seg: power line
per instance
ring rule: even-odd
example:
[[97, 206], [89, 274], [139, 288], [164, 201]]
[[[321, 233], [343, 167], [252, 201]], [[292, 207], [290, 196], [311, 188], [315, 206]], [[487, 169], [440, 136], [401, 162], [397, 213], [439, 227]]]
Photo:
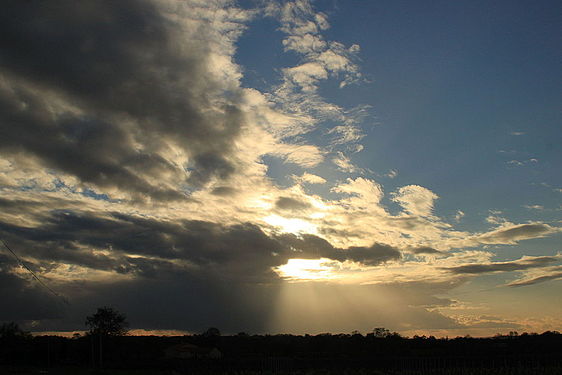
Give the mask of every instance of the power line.
[[8, 250], [15, 258], [20, 265], [22, 267], [28, 271], [37, 282], [51, 293], [57, 297], [62, 299], [66, 304], [69, 304], [67, 298], [62, 295], [58, 293], [51, 288], [40, 279], [22, 260], [8, 245], [3, 239], [0, 239], [0, 240], [3, 244]]

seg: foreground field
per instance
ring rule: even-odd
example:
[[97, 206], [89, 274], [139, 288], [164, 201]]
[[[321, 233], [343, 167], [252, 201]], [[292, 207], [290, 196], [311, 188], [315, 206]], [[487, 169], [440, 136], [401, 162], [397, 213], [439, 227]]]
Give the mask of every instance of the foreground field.
[[164, 375], [256, 375], [260, 374], [299, 375], [466, 375], [496, 374], [501, 375], [562, 375], [562, 335], [557, 332], [547, 332], [542, 334], [501, 336], [490, 338], [459, 337], [455, 339], [426, 337], [405, 338], [394, 335], [384, 337], [340, 334], [334, 335], [329, 334], [297, 336], [289, 335], [257, 335], [213, 336], [197, 335], [168, 337], [148, 336], [126, 336], [108, 337], [92, 335], [72, 338], [53, 336], [22, 336], [0, 340], [0, 374], [53, 374]]
[[225, 370], [216, 371], [212, 370], [203, 370], [182, 372], [175, 370], [141, 370], [89, 369], [73, 367], [64, 367], [47, 369], [22, 366], [18, 367], [0, 366], [0, 374], [6, 375], [17, 374], [21, 375], [42, 374], [71, 375], [93, 375], [97, 374], [114, 375], [181, 375], [185, 374], [194, 375], [562, 375], [562, 368], [547, 367], [543, 368], [528, 369], [522, 368], [518, 369], [514, 368], [506, 369], [456, 369], [452, 368], [448, 369], [406, 370], [405, 371], [395, 370], [384, 371], [364, 369], [344, 370], [330, 370], [328, 369], [316, 370], [273, 371]]

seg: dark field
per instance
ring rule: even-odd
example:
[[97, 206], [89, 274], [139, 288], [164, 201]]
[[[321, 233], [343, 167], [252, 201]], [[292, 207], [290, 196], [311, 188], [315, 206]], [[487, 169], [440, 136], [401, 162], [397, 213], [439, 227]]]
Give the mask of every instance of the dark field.
[[354, 374], [393, 375], [426, 374], [431, 375], [450, 374], [467, 375], [494, 374], [517, 375], [562, 374], [562, 336], [556, 332], [546, 332], [540, 335], [502, 336], [491, 338], [470, 338], [440, 339], [420, 337], [404, 338], [397, 336], [383, 337], [341, 334], [337, 335], [325, 334], [313, 336], [269, 335], [204, 336], [200, 335], [175, 337], [133, 336], [110, 337], [88, 336], [76, 338], [65, 338], [56, 336], [18, 337], [0, 343], [0, 374], [93, 374], [97, 373], [121, 375], [176, 374], [226, 374], [239, 375], [262, 374], [292, 374], [311, 375]]
[[51, 374], [70, 375], [74, 374], [78, 375], [95, 374], [120, 375], [171, 375], [180, 374], [223, 375], [257, 375], [261, 374], [292, 375], [335, 375], [339, 374], [350, 375], [412, 375], [416, 374], [425, 375], [444, 375], [448, 374], [455, 375], [539, 375], [562, 374], [560, 367], [550, 367], [531, 369], [522, 368], [520, 369], [513, 368], [503, 369], [488, 369], [484, 368], [476, 369], [439, 369], [417, 370], [389, 370], [385, 371], [369, 369], [347, 370], [244, 370], [199, 370], [183, 372], [176, 370], [121, 370], [109, 369], [97, 370], [74, 367], [66, 367], [52, 368], [47, 370], [38, 368], [28, 367], [0, 367], [0, 373], [5, 374]]

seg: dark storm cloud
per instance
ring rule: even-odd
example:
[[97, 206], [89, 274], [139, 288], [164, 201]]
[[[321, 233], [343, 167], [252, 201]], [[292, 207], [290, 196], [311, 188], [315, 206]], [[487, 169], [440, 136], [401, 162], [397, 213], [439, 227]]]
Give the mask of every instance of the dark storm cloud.
[[0, 311], [0, 321], [18, 321], [30, 330], [84, 330], [84, 318], [94, 312], [97, 307], [107, 305], [113, 306], [126, 314], [133, 327], [152, 328], [183, 329], [198, 333], [211, 326], [219, 326], [221, 330], [233, 333], [243, 330], [251, 332], [262, 332], [266, 330], [267, 317], [276, 297], [279, 285], [233, 283], [229, 281], [221, 280], [204, 273], [175, 273], [159, 274], [159, 278], [142, 277], [131, 280], [115, 278], [111, 280], [99, 281], [92, 280], [54, 284], [47, 278], [40, 276], [42, 280], [68, 299], [69, 304], [55, 296], [25, 274], [13, 275], [13, 269], [18, 266], [16, 261], [0, 254], [0, 300], [2, 304]]
[[[434, 310], [428, 310], [425, 306], [448, 305], [447, 301], [440, 301], [422, 291], [413, 290], [400, 294], [404, 290], [380, 285], [341, 286], [318, 283], [314, 285], [315, 296], [322, 302], [318, 304], [319, 310], [312, 312], [303, 307], [302, 297], [311, 285], [295, 283], [285, 284], [243, 284], [227, 282], [199, 275], [186, 274], [179, 277], [152, 279], [140, 278], [133, 281], [116, 281], [109, 283], [86, 282], [76, 287], [68, 286], [68, 292], [71, 303], [63, 323], [51, 328], [64, 329], [83, 328], [84, 317], [92, 313], [97, 306], [110, 305], [126, 313], [132, 326], [150, 329], [182, 329], [194, 332], [201, 332], [211, 326], [217, 326], [224, 334], [245, 331], [249, 333], [278, 332], [350, 332], [356, 328], [366, 332], [379, 325], [393, 329], [462, 328], [459, 323]], [[290, 304], [288, 309], [283, 310], [287, 315], [286, 325], [272, 327], [272, 317], [279, 313], [280, 300]], [[381, 302], [370, 305], [366, 309], [358, 308], [364, 301], [374, 297]], [[49, 321], [43, 321], [41, 328], [48, 328]], [[295, 299], [283, 300], [288, 293]], [[343, 302], [341, 296], [356, 296], [345, 298]]]
[[[6, 240], [31, 269], [58, 293], [67, 297], [71, 305], [66, 308], [64, 326], [50, 326], [49, 320], [61, 312], [57, 309], [61, 302], [38, 287], [13, 274], [19, 265], [5, 254], [0, 260], [3, 271], [0, 276], [7, 280], [6, 285], [14, 285], [1, 290], [4, 301], [18, 307], [20, 315], [13, 318], [8, 314], [5, 319], [45, 319], [37, 329], [83, 329], [83, 318], [97, 307], [110, 304], [127, 313], [134, 326], [148, 328], [172, 328], [198, 331], [209, 326], [219, 325], [224, 330], [261, 332], [265, 330], [278, 294], [284, 284], [272, 268], [286, 263], [292, 257], [326, 257], [341, 261], [352, 260], [372, 265], [399, 258], [401, 253], [393, 247], [377, 244], [370, 247], [335, 248], [326, 240], [314, 235], [287, 235], [268, 236], [258, 227], [252, 224], [223, 225], [204, 221], [186, 220], [173, 222], [119, 213], [94, 214], [67, 210], [42, 211], [40, 224], [33, 226], [23, 226], [0, 221], [0, 237]], [[98, 278], [91, 276], [75, 281], [66, 281], [56, 278], [60, 266], [72, 275], [74, 266], [84, 267], [87, 272], [108, 271], [122, 276]], [[36, 305], [47, 299], [52, 306], [47, 310], [35, 309]], [[425, 299], [426, 303], [433, 304], [441, 302]], [[4, 200], [1, 205], [7, 207], [11, 204]], [[145, 306], [159, 306], [156, 311]], [[427, 319], [437, 319], [430, 314]], [[415, 299], [419, 304], [424, 299]]]
[[371, 266], [380, 264], [388, 261], [400, 259], [402, 253], [396, 248], [386, 244], [375, 243], [369, 247], [350, 247], [346, 249], [333, 247], [328, 241], [314, 235], [306, 234], [299, 237], [289, 234], [279, 236], [280, 241], [290, 246], [293, 250], [292, 258], [317, 258], [324, 257], [340, 261], [344, 261], [349, 260], [362, 263]]
[[[99, 270], [129, 273], [147, 277], [165, 277], [171, 273], [203, 273], [238, 282], [270, 281], [276, 279], [271, 267], [286, 263], [287, 256], [281, 244], [265, 235], [259, 228], [251, 224], [243, 224], [227, 226], [209, 222], [185, 220], [173, 223], [129, 216], [116, 213], [108, 217], [100, 217], [89, 214], [78, 214], [67, 211], [55, 211], [42, 225], [34, 228], [22, 227], [0, 222], [0, 234], [10, 242], [25, 255], [44, 263], [52, 262], [78, 265]], [[103, 254], [92, 250], [106, 250]]]
[[337, 249], [335, 259], [342, 261], [350, 260], [372, 266], [380, 264], [388, 261], [400, 259], [401, 255], [400, 251], [396, 248], [385, 244], [376, 243], [368, 247], [351, 247], [347, 249]]
[[190, 220], [171, 222], [116, 213], [105, 216], [99, 216], [63, 210], [54, 210], [38, 227], [26, 227], [0, 222], [0, 234], [25, 256], [35, 259], [38, 267], [51, 268], [60, 263], [73, 264], [98, 270], [126, 273], [152, 278], [165, 277], [170, 274], [203, 273], [213, 277], [239, 282], [277, 282], [278, 278], [271, 268], [286, 263], [290, 257], [324, 257], [341, 261], [350, 260], [369, 265], [375, 265], [400, 258], [400, 251], [394, 247], [376, 243], [369, 247], [351, 247], [347, 249], [336, 248], [322, 238], [312, 235], [297, 236], [289, 234], [272, 237], [267, 236], [259, 227], [248, 223], [228, 226], [210, 222]]
[[110, 284], [92, 284], [88, 286], [96, 292], [91, 296], [78, 293], [74, 299], [76, 304], [84, 307], [89, 306], [90, 311], [84, 308], [84, 313], [78, 314], [77, 321], [82, 326], [84, 315], [93, 311], [96, 306], [110, 304], [127, 313], [132, 326], [146, 328], [183, 329], [198, 333], [212, 326], [218, 327], [222, 332], [235, 333], [242, 331], [253, 332], [265, 332], [268, 318], [277, 296], [279, 284], [239, 284], [213, 278], [203, 274], [196, 275], [184, 274], [185, 275], [156, 279], [137, 279], [133, 282], [118, 282]]
[[[185, 329], [199, 331], [206, 327], [220, 325], [221, 329], [263, 331], [280, 280], [270, 268], [288, 261], [279, 242], [266, 236], [258, 227], [248, 224], [225, 226], [208, 222], [196, 221], [168, 222], [117, 214], [104, 217], [67, 211], [55, 211], [38, 227], [23, 227], [0, 222], [0, 234], [39, 277], [70, 301], [63, 325], [52, 326], [48, 319], [60, 317], [60, 300], [45, 292], [36, 283], [24, 281], [25, 273], [16, 276], [11, 273], [18, 268], [18, 263], [0, 250], [0, 297], [5, 304], [13, 307], [0, 314], [0, 319], [13, 320], [45, 319], [36, 329], [82, 329], [84, 317], [101, 305], [113, 305], [126, 312], [135, 327]], [[90, 270], [116, 272], [124, 276], [99, 279], [89, 275], [86, 280], [74, 281], [55, 280], [45, 274], [49, 271], [56, 275], [58, 266], [64, 266], [72, 274], [73, 266], [82, 266]], [[51, 309], [36, 308], [43, 303]], [[148, 310], [146, 306], [158, 306]]]
[[[79, 118], [67, 116], [58, 120], [53, 118], [48, 112], [46, 103], [21, 89], [17, 92], [4, 90], [0, 86], [0, 120], [3, 124], [0, 128], [0, 152], [22, 152], [31, 153], [47, 166], [59, 169], [75, 176], [85, 183], [93, 183], [102, 188], [115, 187], [124, 190], [153, 196], [159, 199], [179, 198], [185, 196], [174, 190], [158, 188], [147, 181], [140, 172], [134, 173], [134, 169], [142, 166], [144, 170], [171, 168], [166, 162], [156, 155], [143, 155], [134, 151], [124, 130], [117, 126], [93, 119]], [[18, 109], [24, 101], [27, 107], [23, 111]], [[133, 167], [133, 171], [124, 167], [128, 165]], [[121, 165], [121, 160], [127, 164]]]
[[[286, 263], [289, 258], [314, 258], [325, 257], [342, 261], [351, 260], [373, 265], [400, 258], [399, 249], [377, 243], [370, 247], [337, 248], [318, 236], [289, 234], [268, 236], [256, 226], [249, 224], [227, 225], [191, 220], [172, 222], [116, 213], [99, 216], [71, 211], [53, 210], [37, 227], [26, 227], [0, 223], [0, 234], [51, 287], [68, 298], [70, 305], [64, 305], [64, 320], [48, 320], [61, 315], [61, 301], [11, 273], [18, 263], [6, 256], [0, 260], [6, 271], [0, 277], [8, 276], [19, 292], [13, 293], [14, 287], [2, 289], [4, 301], [20, 308], [16, 314], [5, 314], [5, 319], [34, 319], [42, 321], [35, 329], [83, 329], [84, 318], [100, 306], [110, 305], [126, 313], [133, 327], [161, 329], [182, 329], [198, 333], [211, 326], [217, 326], [224, 332], [268, 332], [279, 305], [288, 294], [294, 296], [295, 318], [276, 328], [281, 331], [296, 330], [303, 332], [339, 331], [348, 332], [354, 329], [370, 329], [374, 326], [385, 326], [393, 329], [432, 328], [460, 328], [459, 323], [427, 308], [450, 305], [453, 301], [432, 296], [436, 292], [447, 290], [452, 286], [419, 283], [357, 286], [341, 286], [319, 283], [314, 288], [319, 298], [327, 301], [317, 312], [303, 320], [301, 314], [311, 314], [296, 302], [311, 286], [282, 283], [271, 268]], [[56, 267], [62, 264], [69, 268], [76, 264], [94, 270], [116, 272], [124, 277], [55, 282], [44, 275], [49, 270], [56, 274]], [[355, 297], [345, 303], [352, 306], [374, 297], [382, 301], [369, 307], [369, 314], [357, 311], [341, 315], [341, 301], [336, 296], [351, 292]], [[47, 312], [36, 308], [40, 302], [51, 308]], [[341, 317], [326, 325], [326, 315]], [[382, 302], [391, 297], [392, 303]]]
[[[204, 40], [205, 32], [196, 38], [177, 33], [181, 28], [162, 16], [154, 5], [147, 1], [85, 1], [11, 1], [4, 5], [0, 17], [0, 76], [4, 77], [0, 89], [0, 153], [32, 155], [45, 165], [76, 176], [82, 181], [102, 187], [116, 187], [123, 191], [160, 200], [178, 199], [184, 196], [178, 188], [157, 182], [165, 176], [172, 174], [198, 188], [212, 177], [227, 178], [237, 168], [230, 158], [232, 137], [236, 137], [243, 121], [242, 115], [233, 102], [219, 108], [211, 102], [212, 95], [220, 90], [220, 85], [207, 69], [208, 47]], [[190, 158], [189, 166], [178, 165], [161, 155], [168, 147], [166, 141], [177, 143]], [[54, 97], [79, 109], [53, 114], [51, 102]], [[192, 173], [188, 179], [186, 169]]]
[[[0, 222], [0, 234], [37, 274], [57, 291], [67, 296], [72, 305], [65, 307], [67, 314], [62, 326], [48, 320], [60, 316], [60, 301], [33, 283], [22, 279], [26, 274], [18, 276], [11, 273], [19, 267], [16, 260], [0, 251], [0, 297], [4, 306], [0, 315], [0, 320], [44, 320], [36, 329], [82, 329], [84, 317], [102, 305], [113, 305], [126, 312], [135, 327], [185, 329], [198, 331], [219, 324], [222, 330], [239, 330], [264, 331], [270, 309], [274, 301], [279, 280], [270, 267], [285, 263], [287, 259], [279, 242], [266, 236], [259, 228], [249, 224], [226, 226], [208, 222], [196, 221], [168, 222], [117, 214], [98, 216], [67, 211], [53, 211], [38, 227], [24, 227]], [[101, 280], [92, 279], [75, 282], [58, 282], [54, 286], [52, 280], [44, 276], [46, 271], [54, 271], [58, 265], [86, 267], [93, 270], [116, 272], [133, 278]], [[146, 306], [159, 306], [148, 310]], [[99, 253], [95, 249], [106, 250]]]
[[534, 268], [544, 267], [554, 262], [560, 261], [560, 257], [554, 256], [543, 256], [529, 259], [522, 259], [510, 262], [503, 262], [484, 264], [469, 264], [460, 266], [443, 268], [443, 269], [456, 274], [479, 274], [497, 272], [505, 272], [525, 270], [527, 269]]
[[12, 272], [13, 267], [17, 267], [17, 261], [13, 258], [0, 253], [0, 301], [2, 301], [2, 307], [0, 310], [0, 321], [12, 321], [42, 319], [56, 318], [61, 316], [61, 307], [57, 300], [52, 298], [53, 296], [36, 284], [31, 280], [26, 280], [19, 276], [14, 275]]

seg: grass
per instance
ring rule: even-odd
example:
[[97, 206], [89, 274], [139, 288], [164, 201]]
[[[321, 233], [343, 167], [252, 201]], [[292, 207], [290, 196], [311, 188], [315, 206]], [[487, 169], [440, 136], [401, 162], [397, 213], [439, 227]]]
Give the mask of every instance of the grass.
[[68, 367], [52, 368], [48, 369], [26, 366], [0, 366], [0, 374], [11, 375], [43, 374], [52, 375], [95, 375], [99, 374], [104, 375], [182, 375], [186, 374], [193, 375], [562, 375], [562, 368], [524, 368], [492, 369], [478, 368], [474, 369], [468, 368], [446, 369], [408, 370], [393, 370], [385, 371], [365, 369], [353, 370], [320, 370], [268, 371], [232, 370], [203, 370], [183, 372], [177, 372], [173, 370], [123, 370], [111, 369], [95, 370], [86, 368]]

